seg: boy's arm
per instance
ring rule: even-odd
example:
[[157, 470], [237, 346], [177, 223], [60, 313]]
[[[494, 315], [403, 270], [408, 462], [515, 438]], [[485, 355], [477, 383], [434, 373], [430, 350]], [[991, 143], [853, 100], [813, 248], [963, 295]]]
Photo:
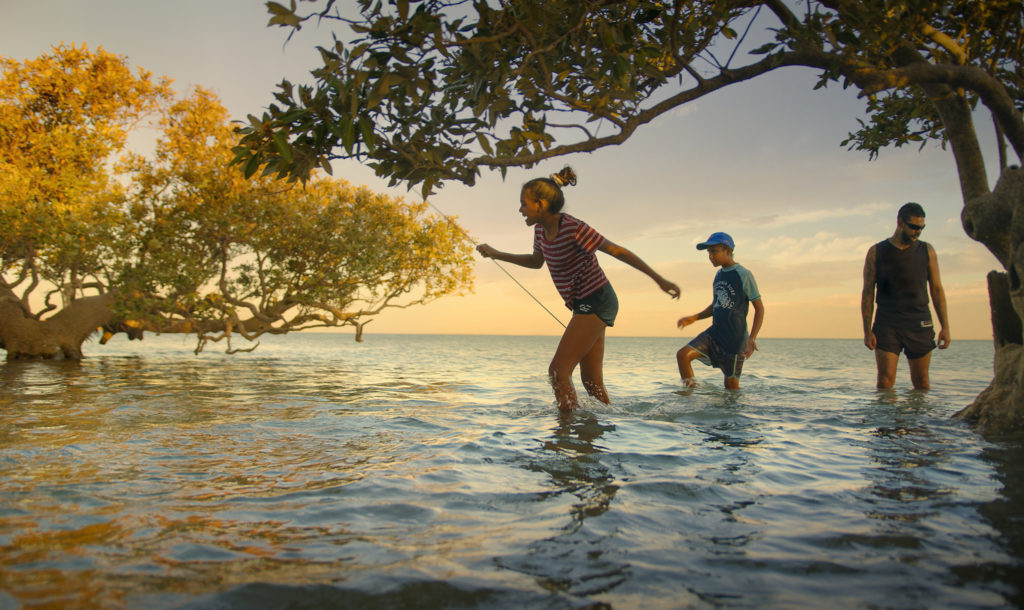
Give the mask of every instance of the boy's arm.
[[863, 283], [861, 305], [862, 322], [865, 346], [874, 351], [878, 341], [872, 331], [872, 322], [874, 307], [875, 287], [877, 278], [875, 265], [876, 255], [876, 246], [872, 245], [868, 250], [863, 271]]
[[750, 358], [754, 352], [758, 349], [756, 343], [756, 338], [763, 324], [765, 309], [762, 297], [751, 302], [755, 311], [754, 317], [745, 352], [743, 353], [744, 358]]
[[940, 349], [944, 349], [948, 347], [951, 341], [948, 323], [946, 301], [943, 287], [940, 278], [937, 257], [931, 244], [928, 244], [929, 264], [929, 275], [928, 279], [931, 299], [940, 323], [940, 330], [937, 337], [937, 344]]
[[616, 244], [605, 238], [598, 249], [633, 267], [651, 277], [658, 285], [661, 289], [675, 299], [678, 299], [680, 295], [680, 290], [678, 286], [664, 278], [650, 267], [641, 259], [629, 250]]
[[699, 320], [709, 318], [712, 314], [713, 304], [698, 313], [680, 318], [677, 323], [677, 328], [684, 328], [684, 327], [694, 323]]
[[538, 252], [534, 252], [530, 254], [513, 254], [500, 251], [497, 250], [487, 244], [482, 244], [477, 246], [478, 253], [485, 258], [490, 258], [507, 262], [529, 268], [538, 269], [542, 267], [544, 263], [543, 253]]

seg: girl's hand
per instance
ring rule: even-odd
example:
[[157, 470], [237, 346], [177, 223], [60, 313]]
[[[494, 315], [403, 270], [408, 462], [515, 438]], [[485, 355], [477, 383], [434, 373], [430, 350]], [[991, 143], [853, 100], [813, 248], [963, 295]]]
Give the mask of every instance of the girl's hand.
[[694, 323], [698, 320], [698, 315], [690, 315], [679, 319], [677, 323], [678, 328], [683, 328]]
[[493, 258], [496, 250], [487, 244], [479, 244], [476, 249], [482, 257], [487, 258]]
[[679, 288], [675, 283], [668, 281], [663, 278], [658, 278], [658, 284], [661, 289], [668, 294], [674, 299], [679, 299], [681, 292]]

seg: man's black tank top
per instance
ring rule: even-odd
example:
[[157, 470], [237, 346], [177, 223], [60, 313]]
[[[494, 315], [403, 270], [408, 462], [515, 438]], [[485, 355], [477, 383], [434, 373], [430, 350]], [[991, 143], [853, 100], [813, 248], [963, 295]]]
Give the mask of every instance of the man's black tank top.
[[877, 284], [876, 297], [877, 309], [875, 323], [881, 326], [912, 329], [932, 326], [929, 304], [928, 278], [929, 258], [927, 242], [917, 241], [901, 251], [887, 239], [876, 244], [876, 280]]

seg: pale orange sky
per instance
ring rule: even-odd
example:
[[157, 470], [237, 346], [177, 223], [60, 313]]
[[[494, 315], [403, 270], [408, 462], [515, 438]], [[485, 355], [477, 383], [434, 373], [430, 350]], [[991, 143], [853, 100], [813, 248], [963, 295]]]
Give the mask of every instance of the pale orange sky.
[[[679, 302], [666, 297], [647, 277], [602, 254], [598, 255], [618, 294], [622, 308], [612, 336], [691, 336], [706, 327], [706, 320], [681, 332], [674, 327], [678, 317], [702, 310], [711, 300], [710, 285], [715, 271], [694, 245], [714, 231], [727, 231], [737, 240], [736, 259], [755, 274], [767, 310], [761, 337], [860, 338], [859, 304], [863, 261], [868, 246], [892, 234], [897, 207], [910, 200], [923, 204], [929, 216], [923, 238], [937, 250], [949, 307], [953, 339], [991, 339], [985, 274], [999, 265], [983, 246], [966, 237], [958, 219], [962, 205], [951, 152], [933, 146], [883, 151], [877, 162], [838, 146], [864, 109], [854, 93], [836, 86], [812, 92], [816, 77], [811, 70], [791, 69], [735, 86], [661, 117], [620, 146], [546, 162], [531, 170], [511, 170], [505, 182], [495, 173], [484, 173], [474, 188], [450, 183], [430, 201], [459, 220], [476, 239], [507, 251], [528, 252], [532, 235], [518, 214], [519, 187], [526, 180], [573, 164], [580, 184], [566, 192], [566, 211], [586, 221], [611, 240], [630, 249], [684, 290]], [[287, 30], [266, 28], [267, 16], [263, 0], [114, 1], [43, 0], [5, 4], [0, 26], [0, 54], [17, 59], [36, 57], [63, 40], [127, 56], [130, 63], [172, 78], [180, 94], [199, 84], [217, 94], [235, 118], [263, 112], [281, 78], [302, 82], [319, 61], [315, 46], [329, 40], [330, 32], [308, 25], [286, 45]], [[447, 297], [425, 307], [384, 312], [366, 328], [367, 333], [464, 333], [556, 335], [563, 329], [489, 260], [478, 260], [475, 293], [462, 297]], [[546, 272], [505, 266], [564, 322], [569, 317]], [[334, 175], [412, 200], [416, 194], [388, 187], [368, 169], [353, 163], [336, 163]], [[984, 152], [995, 159], [990, 119], [978, 116]]]

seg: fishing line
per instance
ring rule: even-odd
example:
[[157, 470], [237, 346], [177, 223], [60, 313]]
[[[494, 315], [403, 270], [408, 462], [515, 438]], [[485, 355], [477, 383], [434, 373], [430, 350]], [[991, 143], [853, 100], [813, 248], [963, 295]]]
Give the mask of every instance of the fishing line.
[[[495, 258], [487, 257], [527, 294], [558, 323], [564, 328], [567, 326], [552, 312], [534, 295], [524, 286], [504, 267]], [[479, 246], [478, 242], [472, 238], [465, 229], [453, 221], [453, 219], [428, 200], [425, 200], [431, 207], [451, 224], [457, 228], [474, 246]]]

